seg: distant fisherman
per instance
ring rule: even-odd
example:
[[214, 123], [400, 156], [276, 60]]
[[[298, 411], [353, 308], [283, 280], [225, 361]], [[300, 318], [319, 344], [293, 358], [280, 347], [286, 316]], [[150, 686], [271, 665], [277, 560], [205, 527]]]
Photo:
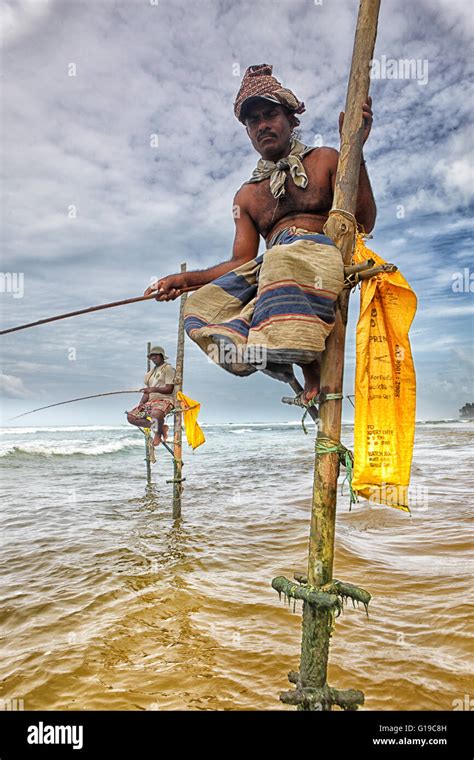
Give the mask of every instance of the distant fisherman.
[[[164, 424], [165, 415], [174, 408], [175, 402], [174, 392], [175, 382], [175, 370], [170, 364], [166, 362], [167, 358], [163, 347], [159, 346], [152, 347], [148, 356], [155, 366], [145, 374], [144, 382], [146, 386], [140, 390], [143, 394], [139, 404], [127, 413], [128, 422], [139, 427], [151, 427], [155, 432], [153, 446], [159, 445], [162, 440], [167, 441], [168, 426]], [[152, 417], [152, 424], [146, 417]]]

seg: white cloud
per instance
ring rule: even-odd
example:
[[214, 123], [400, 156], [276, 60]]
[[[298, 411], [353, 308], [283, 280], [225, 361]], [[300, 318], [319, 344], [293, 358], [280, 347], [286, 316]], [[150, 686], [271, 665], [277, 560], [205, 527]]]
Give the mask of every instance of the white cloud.
[[425, 309], [425, 316], [429, 316], [430, 318], [439, 317], [461, 317], [474, 315], [474, 304], [458, 304], [460, 305], [444, 306], [432, 306]]
[[456, 30], [457, 34], [461, 36], [466, 36], [471, 42], [474, 29], [474, 14], [472, 4], [464, 0], [428, 0], [424, 0], [424, 4], [426, 8], [433, 9], [437, 12], [448, 34]]
[[0, 394], [12, 398], [24, 398], [34, 396], [31, 390], [24, 387], [22, 379], [18, 377], [0, 372]]
[[[4, 319], [11, 325], [58, 312], [141, 293], [151, 277], [176, 272], [184, 259], [190, 267], [206, 267], [230, 257], [233, 237], [232, 202], [235, 191], [249, 176], [258, 158], [231, 107], [240, 81], [233, 73], [233, 64], [273, 63], [275, 74], [307, 103], [301, 119], [302, 138], [309, 143], [320, 132], [326, 144], [338, 146], [337, 119], [343, 109], [357, 8], [353, 0], [317, 5], [307, 0], [240, 0], [239, 4], [215, 0], [161, 0], [156, 7], [146, 2], [17, 1], [1, 5], [8, 37], [3, 100], [7, 106], [2, 141], [4, 231], [4, 267], [25, 272], [25, 298], [5, 303]], [[423, 87], [413, 80], [371, 82], [376, 121], [364, 151], [379, 210], [373, 250], [398, 264], [421, 298], [417, 318], [421, 323], [437, 315], [469, 317], [470, 307], [445, 303], [450, 271], [458, 271], [468, 250], [470, 225], [464, 206], [473, 198], [464, 157], [470, 147], [468, 78], [469, 66], [462, 44], [469, 15], [466, 7], [442, 0], [404, 1], [398, 4], [382, 3], [376, 55], [429, 59], [429, 83]], [[99, 389], [117, 376], [115, 362], [103, 346], [118, 346], [122, 360], [117, 384], [124, 387], [142, 373], [143, 346], [148, 339], [175, 345], [177, 304], [145, 304], [99, 313], [8, 336], [5, 367], [10, 376], [28, 379], [27, 367], [16, 368], [19, 346], [25, 362], [32, 355], [43, 368], [39, 375], [47, 393]], [[197, 383], [204, 402], [215, 398], [215, 384], [248, 404], [247, 383], [210, 370], [203, 356], [187, 341], [197, 369], [188, 382]], [[65, 359], [68, 346], [77, 347], [77, 363]], [[450, 326], [439, 326], [438, 337], [449, 340]], [[269, 378], [258, 378], [254, 387], [268, 388]], [[67, 76], [70, 61], [77, 65], [77, 77]], [[150, 148], [150, 134], [159, 136], [159, 148]], [[405, 219], [395, 217], [398, 204], [405, 205]], [[67, 217], [71, 204], [77, 208], [77, 219]], [[353, 349], [353, 332], [348, 334], [348, 355]], [[273, 401], [265, 413], [278, 417]], [[312, 44], [301, 46], [308, 28]], [[260, 399], [256, 397], [254, 411], [258, 414]]]
[[474, 199], [474, 176], [472, 166], [469, 160], [469, 154], [465, 154], [463, 158], [440, 159], [433, 168], [433, 176], [439, 180], [444, 187], [446, 193], [457, 197], [459, 203], [466, 206]]
[[453, 352], [458, 360], [469, 368], [472, 368], [474, 365], [474, 357], [472, 353], [463, 348], [458, 347], [454, 347]]
[[0, 7], [0, 36], [3, 44], [11, 44], [15, 42], [20, 38], [27, 35], [33, 31], [38, 24], [50, 11], [53, 4], [52, 0], [1, 0]]

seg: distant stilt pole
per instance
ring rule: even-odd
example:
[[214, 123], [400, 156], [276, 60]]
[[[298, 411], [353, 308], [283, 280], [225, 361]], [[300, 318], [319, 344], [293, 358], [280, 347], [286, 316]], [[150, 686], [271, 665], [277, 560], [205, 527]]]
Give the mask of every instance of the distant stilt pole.
[[[182, 481], [182, 415], [178, 413], [174, 415], [174, 467], [173, 490], [173, 518], [176, 519], [181, 516], [181, 498], [183, 490]], [[186, 292], [180, 296], [180, 304], [177, 345], [176, 362], [175, 393], [182, 391], [184, 364], [184, 309], [187, 297]], [[181, 263], [181, 272], [186, 272], [186, 263]]]
[[[151, 482], [151, 465], [149, 449], [149, 438], [146, 434], [145, 439], [145, 455], [147, 478], [147, 482], [150, 486]], [[151, 342], [147, 342], [147, 362], [146, 360], [147, 368], [147, 373], [150, 369], [150, 362], [149, 355], [151, 348]]]
[[[303, 619], [300, 668], [299, 672], [290, 671], [288, 679], [296, 685], [296, 690], [282, 693], [279, 698], [286, 704], [297, 705], [299, 710], [330, 711], [335, 704], [346, 710], [356, 710], [364, 701], [364, 694], [357, 689], [339, 690], [329, 686], [327, 682], [327, 672], [330, 638], [332, 634], [334, 617], [340, 611], [343, 600], [350, 596], [354, 601], [362, 601], [366, 609], [371, 595], [356, 586], [335, 580], [333, 574], [337, 485], [339, 466], [345, 335], [350, 290], [346, 288], [339, 294], [335, 323], [323, 353], [321, 369], [321, 392], [336, 396], [319, 405], [320, 422], [317, 434], [307, 576], [294, 575], [300, 586], [282, 577], [274, 579], [272, 585], [278, 591], [296, 599], [303, 599]], [[356, 30], [332, 209], [324, 230], [340, 250], [346, 267], [351, 264], [356, 229], [354, 216], [356, 207], [363, 133], [361, 113], [369, 91], [369, 69], [375, 45], [380, 0], [361, 0]]]

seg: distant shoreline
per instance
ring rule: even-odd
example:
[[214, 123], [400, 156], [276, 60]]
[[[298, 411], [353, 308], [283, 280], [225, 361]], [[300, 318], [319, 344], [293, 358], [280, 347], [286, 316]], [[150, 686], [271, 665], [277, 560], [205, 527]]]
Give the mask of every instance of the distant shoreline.
[[[72, 423], [63, 425], [52, 423], [48, 425], [35, 424], [10, 426], [2, 425], [0, 427], [3, 431], [12, 430], [26, 430], [31, 428], [48, 430], [53, 428], [66, 430], [77, 429], [116, 430], [121, 430], [131, 428], [126, 424], [122, 424], [118, 425], [108, 424], [101, 425]], [[261, 427], [282, 427], [301, 426], [301, 419], [291, 421], [260, 421], [252, 422], [248, 421], [236, 422], [201, 422], [201, 427], [242, 427], [246, 426]], [[461, 423], [465, 424], [474, 423], [474, 419], [450, 418], [452, 419], [426, 420], [417, 420], [415, 425], [423, 425], [456, 424]], [[353, 421], [343, 420], [341, 425], [351, 427], [355, 426]]]

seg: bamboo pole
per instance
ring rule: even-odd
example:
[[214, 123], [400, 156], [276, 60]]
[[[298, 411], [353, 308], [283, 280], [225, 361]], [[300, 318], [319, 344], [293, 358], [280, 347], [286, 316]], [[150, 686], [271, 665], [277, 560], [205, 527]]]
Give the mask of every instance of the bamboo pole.
[[[149, 440], [148, 436], [145, 436], [145, 459], [146, 463], [147, 483], [149, 486], [151, 483], [151, 465], [149, 447]], [[147, 342], [147, 352], [146, 359], [147, 373], [150, 369], [151, 364], [150, 362], [149, 355], [151, 348], [151, 342]]]
[[[182, 482], [182, 415], [177, 413], [174, 417], [174, 466], [173, 489], [173, 518], [176, 519], [181, 516], [181, 497], [183, 489]], [[176, 360], [175, 393], [182, 391], [184, 362], [184, 309], [187, 297], [187, 293], [183, 293], [180, 298], [180, 307], [179, 316]], [[181, 272], [186, 272], [186, 263], [181, 263]]]
[[[367, 100], [370, 82], [369, 69], [375, 43], [380, 0], [361, 0], [356, 29], [339, 158], [332, 209], [323, 230], [341, 251], [345, 266], [350, 265], [354, 246], [356, 229], [354, 217], [356, 206], [363, 134], [362, 106]], [[330, 711], [335, 703], [346, 709], [356, 709], [365, 700], [361, 691], [340, 692], [327, 684], [327, 671], [330, 639], [333, 626], [334, 610], [315, 605], [309, 601], [303, 601], [303, 616], [300, 670], [298, 674], [290, 672], [289, 680], [297, 685], [296, 692], [283, 693], [280, 698], [288, 704], [297, 704], [299, 710], [317, 710]], [[337, 484], [339, 469], [338, 452], [316, 455], [315, 464], [306, 584], [309, 590], [337, 591], [337, 582], [333, 578], [333, 569]], [[342, 394], [344, 362], [345, 334], [350, 289], [342, 289], [338, 300], [335, 324], [326, 344], [321, 367], [321, 393]], [[340, 442], [342, 403], [342, 398], [325, 401], [320, 407], [320, 424], [317, 438]], [[293, 597], [290, 586], [284, 592]]]

